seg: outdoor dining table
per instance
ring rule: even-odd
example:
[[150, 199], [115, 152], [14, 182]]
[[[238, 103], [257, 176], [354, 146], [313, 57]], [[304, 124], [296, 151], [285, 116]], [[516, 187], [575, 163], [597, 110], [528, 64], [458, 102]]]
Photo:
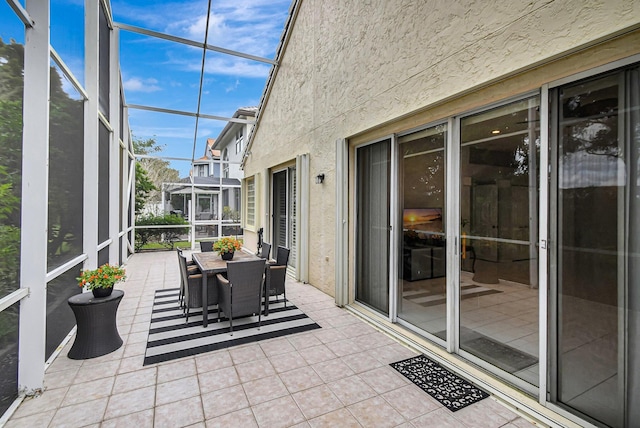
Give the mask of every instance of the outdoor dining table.
[[[208, 302], [208, 287], [207, 283], [209, 274], [225, 273], [227, 270], [227, 261], [222, 259], [220, 255], [215, 252], [202, 252], [198, 253], [192, 253], [192, 258], [202, 273], [202, 291], [203, 313], [203, 327], [208, 327], [208, 308], [206, 302]], [[232, 261], [238, 261], [257, 260], [259, 257], [250, 252], [242, 251], [235, 251]]]

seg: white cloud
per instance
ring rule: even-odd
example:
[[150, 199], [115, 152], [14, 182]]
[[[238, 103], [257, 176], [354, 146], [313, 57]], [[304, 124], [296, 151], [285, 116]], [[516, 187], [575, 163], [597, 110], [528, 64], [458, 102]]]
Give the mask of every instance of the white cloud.
[[124, 81], [123, 84], [125, 90], [133, 92], [143, 92], [147, 93], [156, 92], [163, 89], [158, 85], [158, 80], [153, 78], [142, 79], [137, 77], [133, 77]]
[[233, 85], [230, 85], [226, 88], [225, 92], [228, 93], [236, 90], [240, 85], [240, 82], [237, 78]]

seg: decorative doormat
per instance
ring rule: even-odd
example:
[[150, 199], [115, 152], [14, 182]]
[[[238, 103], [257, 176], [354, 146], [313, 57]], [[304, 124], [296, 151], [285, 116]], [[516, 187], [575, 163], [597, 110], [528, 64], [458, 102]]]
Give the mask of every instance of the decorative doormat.
[[269, 316], [262, 316], [262, 323], [258, 331], [258, 316], [238, 318], [233, 321], [233, 336], [230, 335], [228, 318], [221, 318], [221, 322], [217, 322], [217, 308], [209, 307], [207, 328], [202, 327], [202, 310], [190, 310], [189, 323], [186, 323], [178, 302], [179, 289], [156, 290], [145, 357], [143, 365], [147, 365], [253, 342], [297, 333], [319, 328], [321, 327], [290, 302], [284, 308], [284, 299], [278, 300], [272, 295], [269, 305]]
[[392, 367], [427, 393], [447, 408], [453, 412], [457, 411], [481, 400], [488, 397], [489, 394], [456, 375], [432, 360], [423, 355], [419, 355], [402, 361], [391, 363]]

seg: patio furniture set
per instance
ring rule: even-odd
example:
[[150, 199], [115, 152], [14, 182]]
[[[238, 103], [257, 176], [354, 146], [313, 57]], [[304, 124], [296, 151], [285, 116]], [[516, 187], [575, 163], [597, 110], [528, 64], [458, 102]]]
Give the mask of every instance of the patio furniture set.
[[177, 249], [181, 275], [179, 300], [188, 324], [191, 308], [202, 308], [203, 327], [207, 327], [209, 307], [217, 305], [219, 323], [222, 312], [230, 324], [230, 334], [233, 335], [233, 318], [258, 315], [259, 326], [264, 306], [264, 316], [269, 316], [269, 297], [283, 295], [286, 307], [286, 292], [285, 287], [286, 271], [290, 250], [282, 246], [278, 246], [275, 260], [269, 258], [271, 245], [264, 243], [260, 255], [241, 250], [236, 251], [232, 261], [222, 260], [220, 256], [214, 253], [210, 242], [201, 242], [201, 252], [192, 254], [192, 261], [188, 261], [181, 248]]

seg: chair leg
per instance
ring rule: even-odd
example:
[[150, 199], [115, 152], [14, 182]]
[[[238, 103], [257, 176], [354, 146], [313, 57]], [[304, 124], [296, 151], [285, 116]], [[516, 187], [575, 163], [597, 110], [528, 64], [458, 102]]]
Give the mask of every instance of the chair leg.
[[258, 330], [260, 330], [261, 326], [261, 310], [258, 314], [259, 321]]
[[286, 308], [287, 301], [286, 294], [286, 288], [283, 292], [284, 298], [284, 307]]
[[230, 328], [230, 335], [233, 336], [233, 329], [232, 320], [232, 316], [230, 313], [228, 317], [229, 318]]

